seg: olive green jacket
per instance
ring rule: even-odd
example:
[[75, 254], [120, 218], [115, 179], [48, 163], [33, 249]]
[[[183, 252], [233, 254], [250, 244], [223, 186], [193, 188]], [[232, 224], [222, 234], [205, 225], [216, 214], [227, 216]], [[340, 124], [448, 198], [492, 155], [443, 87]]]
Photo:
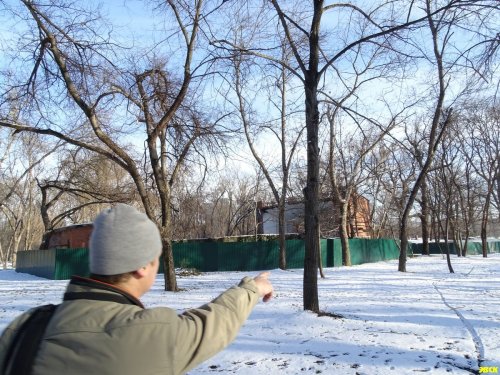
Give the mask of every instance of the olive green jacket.
[[[112, 293], [126, 297], [123, 303], [82, 299], [64, 301], [57, 309], [46, 330], [34, 364], [33, 375], [49, 375], [62, 374], [66, 375], [113, 374], [123, 375], [182, 374], [219, 352], [234, 340], [240, 328], [260, 298], [254, 280], [246, 277], [238, 285], [227, 290], [211, 302], [197, 309], [190, 309], [179, 316], [175, 310], [164, 307], [145, 309], [140, 302], [133, 297], [108, 285], [88, 279], [77, 278], [70, 282], [66, 294], [76, 295], [87, 292]], [[28, 318], [30, 310], [13, 321], [4, 331], [0, 339], [0, 373], [10, 343], [19, 325]]]

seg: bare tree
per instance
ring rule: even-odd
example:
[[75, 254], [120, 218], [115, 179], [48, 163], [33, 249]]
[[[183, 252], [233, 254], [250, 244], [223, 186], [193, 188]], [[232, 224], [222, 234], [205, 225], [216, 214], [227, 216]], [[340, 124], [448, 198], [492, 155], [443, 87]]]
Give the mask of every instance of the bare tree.
[[418, 165], [410, 151], [399, 142], [393, 142], [388, 145], [387, 149], [388, 153], [386, 161], [386, 176], [384, 176], [382, 183], [386, 194], [390, 198], [389, 203], [390, 208], [387, 215], [390, 217], [388, 225], [388, 230], [394, 239], [398, 238], [400, 224], [402, 220], [405, 209], [406, 201], [410, 193], [412, 183], [415, 179], [418, 172]]
[[[177, 290], [171, 244], [172, 233], [171, 220], [171, 190], [179, 170], [183, 165], [198, 139], [210, 133], [214, 123], [202, 117], [191, 104], [186, 102], [193, 77], [193, 56], [198, 35], [200, 22], [204, 20], [202, 0], [196, 1], [193, 9], [183, 2], [167, 1], [166, 6], [173, 16], [183, 42], [184, 59], [180, 65], [181, 72], [179, 80], [173, 78], [159, 59], [137, 59], [146, 64], [146, 68], [124, 71], [111, 61], [118, 60], [118, 48], [106, 38], [108, 34], [99, 32], [101, 18], [92, 11], [76, 8], [71, 4], [63, 2], [42, 7], [29, 1], [21, 1], [28, 12], [27, 21], [34, 22], [36, 30], [32, 36], [35, 58], [27, 81], [21, 87], [25, 96], [37, 105], [37, 111], [44, 106], [63, 104], [68, 107], [66, 113], [76, 116], [78, 128], [70, 125], [72, 118], [68, 117], [64, 126], [48, 113], [40, 113], [34, 127], [9, 119], [2, 119], [1, 125], [23, 131], [27, 131], [54, 136], [72, 145], [86, 149], [108, 158], [126, 171], [134, 183], [141, 202], [148, 217], [157, 222], [162, 236], [166, 290]], [[145, 156], [142, 160], [131, 138], [140, 134], [146, 137]], [[43, 84], [52, 95], [41, 97]], [[122, 107], [125, 100], [129, 104]], [[140, 131], [141, 125], [146, 131]]]
[[[340, 237], [342, 246], [343, 264], [347, 266], [351, 265], [349, 246], [349, 221], [355, 218], [356, 209], [352, 215], [352, 207], [356, 201], [357, 192], [367, 179], [369, 170], [365, 168], [365, 162], [369, 155], [397, 124], [400, 113], [396, 114], [385, 125], [347, 108], [340, 102], [336, 102], [335, 107], [327, 110], [326, 117], [330, 126], [329, 171], [329, 182], [332, 188], [332, 192], [334, 207], [338, 207], [340, 211]], [[338, 111], [343, 110], [349, 113], [349, 118], [353, 122], [352, 129], [340, 123]], [[349, 95], [355, 94], [353, 90]]]
[[32, 135], [15, 134], [9, 131], [3, 132], [2, 143], [2, 155], [0, 165], [0, 172], [2, 176], [2, 182], [0, 190], [0, 206], [6, 226], [0, 239], [3, 243], [0, 249], [1, 258], [4, 268], [9, 261], [15, 264], [17, 252], [24, 243], [24, 249], [33, 246], [33, 237], [39, 223], [39, 217], [36, 213], [36, 189], [35, 176], [43, 173], [43, 162], [48, 156], [52, 155], [59, 145], [54, 148], [50, 145], [39, 144], [37, 138]]
[[465, 127], [460, 136], [465, 153], [465, 157], [477, 176], [482, 180], [484, 188], [482, 195], [481, 220], [481, 236], [483, 257], [487, 257], [487, 238], [489, 218], [491, 211], [492, 201], [495, 202], [495, 197], [498, 193], [498, 177], [500, 173], [500, 117], [498, 109], [486, 101], [482, 103], [472, 102], [465, 106], [461, 121]]
[[[451, 122], [452, 116], [452, 109], [450, 105], [445, 106], [445, 97], [449, 89], [449, 84], [451, 77], [461, 71], [461, 61], [466, 60], [465, 68], [470, 68], [477, 72], [482, 68], [488, 68], [488, 64], [483, 61], [490, 61], [494, 56], [488, 48], [487, 53], [481, 56], [474, 55], [475, 49], [485, 45], [489, 46], [497, 44], [495, 38], [491, 38], [487, 33], [485, 38], [482, 31], [492, 31], [488, 27], [492, 16], [491, 9], [492, 4], [481, 2], [469, 4], [450, 3], [451, 7], [442, 12], [436, 14], [437, 6], [430, 1], [425, 0], [425, 10], [427, 17], [429, 36], [432, 41], [432, 53], [428, 53], [422, 49], [423, 54], [429, 58], [436, 67], [437, 84], [434, 108], [428, 137], [427, 148], [422, 151], [424, 155], [424, 162], [413, 185], [407, 200], [399, 232], [401, 247], [398, 268], [399, 272], [406, 272], [406, 251], [408, 244], [408, 219], [419, 191], [431, 166], [436, 151]], [[480, 35], [481, 40], [470, 46], [464, 47], [452, 37], [455, 28], [463, 29], [464, 24], [468, 24], [468, 31], [475, 36]], [[481, 60], [482, 66], [474, 66], [473, 60]], [[475, 82], [467, 82], [466, 89], [468, 85], [477, 84], [478, 77]], [[456, 55], [457, 50], [463, 52]]]
[[[267, 72], [267, 80], [271, 83], [265, 88], [269, 92], [268, 100], [271, 105], [270, 111], [272, 116], [276, 116], [277, 120], [267, 118], [261, 119], [256, 118], [256, 111], [253, 107], [254, 100], [247, 100], [248, 90], [248, 82], [252, 79], [244, 73], [246, 64], [255, 64], [255, 61], [249, 61], [241, 55], [236, 55], [232, 60], [234, 71], [234, 81], [233, 85], [236, 96], [236, 106], [241, 120], [246, 141], [255, 160], [266, 179], [278, 208], [279, 260], [279, 269], [286, 269], [286, 228], [285, 213], [287, 198], [289, 190], [289, 181], [292, 161], [304, 128], [300, 124], [298, 130], [288, 123], [293, 121], [288, 108], [290, 100], [287, 96], [290, 74], [281, 64], [276, 67], [271, 64], [266, 65], [267, 70], [276, 70], [276, 75], [271, 72]], [[270, 153], [269, 146], [275, 143], [268, 140], [272, 136], [278, 146], [278, 156], [273, 152], [269, 158], [265, 159], [264, 154]], [[258, 149], [257, 140], [258, 135], [264, 136], [267, 146]], [[282, 44], [282, 61], [288, 61], [287, 52]], [[275, 166], [275, 159], [279, 160], [277, 177], [273, 170]], [[256, 96], [260, 96], [261, 88]], [[267, 85], [266, 79], [263, 85]]]
[[369, 216], [371, 234], [371, 238], [377, 238], [388, 237], [391, 232], [387, 230], [391, 209], [391, 204], [394, 194], [391, 194], [386, 182], [386, 178], [388, 174], [388, 160], [390, 152], [384, 141], [375, 147], [368, 156], [364, 166], [368, 171], [369, 176], [364, 190], [365, 194], [369, 197], [371, 202]]
[[91, 222], [96, 215], [105, 207], [115, 203], [121, 202], [125, 203], [134, 201], [135, 189], [131, 180], [124, 170], [106, 158], [92, 153], [84, 149], [78, 148], [74, 150], [69, 150], [62, 155], [56, 169], [56, 176], [45, 175], [45, 178], [37, 178], [37, 182], [41, 196], [40, 211], [45, 230], [40, 249], [47, 249], [48, 247], [52, 230], [63, 225], [86, 222]]
[[182, 189], [182, 192], [176, 192], [175, 206], [173, 218], [173, 225], [175, 229], [175, 239], [190, 238], [215, 238], [227, 236], [257, 235], [256, 208], [260, 189], [261, 179], [252, 175], [242, 175], [238, 170], [225, 170], [225, 173], [220, 175], [213, 184], [207, 183], [203, 188], [199, 186], [190, 190], [189, 183], [178, 184], [177, 191]]
[[473, 232], [473, 224], [476, 222], [477, 218], [480, 214], [481, 206], [478, 192], [477, 181], [474, 177], [472, 165], [467, 158], [463, 158], [464, 170], [464, 181], [458, 192], [460, 201], [460, 208], [463, 230], [463, 236], [464, 240], [461, 242], [462, 256], [466, 256], [468, 247], [469, 238]]
[[[460, 252], [459, 243], [454, 232], [457, 220], [456, 213], [454, 207], [456, 203], [457, 191], [459, 187], [458, 179], [460, 174], [460, 166], [456, 164], [459, 151], [451, 136], [449, 136], [444, 139], [436, 159], [436, 170], [435, 172], [437, 183], [435, 187], [440, 192], [439, 196], [442, 201], [442, 209], [435, 211], [434, 215], [437, 216], [441, 231], [445, 244], [445, 252], [448, 268], [450, 273], [454, 273], [451, 262], [449, 241], [451, 236], [454, 239], [455, 247], [458, 253]], [[444, 221], [442, 218], [444, 215]]]

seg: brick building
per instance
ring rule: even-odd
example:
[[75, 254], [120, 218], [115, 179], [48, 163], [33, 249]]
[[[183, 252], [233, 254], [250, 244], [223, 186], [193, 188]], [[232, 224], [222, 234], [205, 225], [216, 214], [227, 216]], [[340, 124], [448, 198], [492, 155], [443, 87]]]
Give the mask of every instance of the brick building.
[[48, 244], [47, 248], [86, 248], [88, 247], [90, 235], [92, 231], [93, 225], [90, 223], [86, 224], [77, 224], [55, 229], [49, 233], [49, 237]]
[[[350, 211], [348, 215], [348, 234], [350, 238], [371, 238], [372, 230], [370, 220], [370, 210], [369, 201], [361, 195], [353, 194], [350, 205]], [[340, 211], [338, 207], [334, 207], [331, 199], [322, 199], [319, 204], [319, 213], [321, 236], [330, 238], [339, 237], [340, 215]], [[258, 234], [278, 234], [278, 207], [276, 204], [268, 205], [258, 202], [257, 209]], [[287, 201], [285, 208], [285, 223], [286, 233], [296, 233], [300, 234], [304, 233], [304, 201]]]

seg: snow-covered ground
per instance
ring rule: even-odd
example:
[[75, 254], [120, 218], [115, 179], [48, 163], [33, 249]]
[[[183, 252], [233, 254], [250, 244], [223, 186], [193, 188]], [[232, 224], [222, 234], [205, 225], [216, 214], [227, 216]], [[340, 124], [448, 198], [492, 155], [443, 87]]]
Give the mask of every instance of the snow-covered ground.
[[[415, 374], [420, 372], [435, 374], [467, 374], [479, 372], [479, 366], [489, 367], [489, 372], [500, 366], [500, 254], [491, 254], [486, 260], [479, 256], [452, 259], [455, 274], [448, 273], [446, 262], [441, 256], [419, 257], [408, 260], [407, 273], [397, 273], [397, 262], [393, 261], [342, 268], [325, 268], [325, 279], [318, 279], [320, 309], [343, 317], [319, 316], [302, 310], [302, 270], [273, 270], [270, 275], [275, 288], [275, 298], [268, 303], [259, 303], [233, 344], [219, 354], [193, 370], [189, 374], [381, 374]], [[18, 314], [35, 305], [59, 302], [67, 281], [52, 281], [8, 270], [0, 271], [0, 330]], [[158, 276], [155, 286], [143, 299], [147, 307], [167, 305], [180, 311], [203, 304], [240, 280], [247, 273], [225, 272], [179, 277], [178, 282], [183, 291], [175, 294], [163, 291], [162, 275]]]

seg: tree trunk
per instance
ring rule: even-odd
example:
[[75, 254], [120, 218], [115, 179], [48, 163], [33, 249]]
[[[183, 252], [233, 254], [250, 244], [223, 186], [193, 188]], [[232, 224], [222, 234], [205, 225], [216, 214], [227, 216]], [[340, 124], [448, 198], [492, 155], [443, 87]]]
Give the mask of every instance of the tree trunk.
[[3, 268], [4, 270], [7, 269], [7, 264], [8, 262], [7, 257], [7, 253], [4, 254], [4, 249], [0, 240], [0, 260], [2, 263]]
[[450, 252], [449, 247], [449, 243], [447, 239], [445, 245], [446, 256], [448, 268], [450, 273], [454, 273], [454, 271], [451, 262]]
[[278, 220], [279, 224], [278, 223], [279, 229], [279, 269], [285, 270], [287, 266], [286, 261], [286, 233], [285, 210], [285, 201], [283, 195], [279, 202], [279, 216]]
[[305, 204], [305, 247], [304, 270], [303, 301], [305, 310], [309, 310], [315, 312], [319, 312], [319, 305], [317, 283], [319, 245], [318, 240], [318, 208], [319, 186], [319, 160], [318, 133], [319, 118], [317, 98], [317, 82], [314, 75], [308, 74], [305, 88], [306, 106], [307, 148], [307, 182], [304, 190]]
[[317, 232], [318, 238], [318, 250], [319, 268], [319, 273], [321, 278], [325, 278], [325, 276], [323, 270], [322, 256], [321, 241], [320, 227], [318, 224], [318, 234]]
[[460, 233], [458, 229], [453, 225], [451, 225], [451, 229], [453, 241], [454, 246], [457, 257], [461, 257], [462, 252], [461, 249]]
[[304, 190], [305, 200], [306, 198], [305, 211], [305, 246], [304, 269], [303, 299], [304, 309], [319, 313], [319, 301], [318, 296], [317, 281], [319, 245], [316, 228], [318, 224], [317, 207], [317, 199], [313, 198], [316, 194], [309, 189], [314, 189], [314, 183], [308, 180], [307, 186]]
[[50, 219], [48, 213], [49, 204], [47, 202], [47, 188], [38, 183], [41, 193], [41, 197], [40, 212], [45, 231], [42, 237], [40, 248], [44, 250], [48, 248], [52, 232], [52, 228]]
[[449, 226], [450, 228], [449, 219], [449, 204], [447, 204], [447, 217], [445, 221], [445, 231], [444, 235], [445, 239], [445, 249], [446, 257], [448, 268], [450, 273], [454, 273], [453, 266], [452, 268], [450, 253], [448, 236], [449, 238]]
[[401, 223], [400, 230], [400, 252], [398, 264], [398, 271], [401, 272], [406, 272], [407, 250], [408, 246], [407, 225], [407, 220], [403, 219]]
[[175, 270], [172, 247], [171, 236], [166, 233], [170, 232], [170, 224], [169, 227], [165, 227], [161, 228], [162, 238], [162, 254], [163, 258], [164, 274], [165, 290], [172, 291], [178, 291], [176, 279]]
[[178, 291], [176, 279], [172, 245], [172, 223], [170, 205], [170, 189], [168, 189], [168, 193], [166, 197], [166, 203], [168, 200], [168, 204], [164, 204], [162, 208], [162, 225], [161, 230], [162, 246], [162, 250], [164, 270], [164, 274], [165, 290], [172, 291]]
[[349, 244], [348, 238], [347, 217], [347, 204], [340, 204], [340, 211], [341, 221], [339, 231], [341, 243], [342, 253], [342, 266], [352, 266], [351, 260]]
[[319, 124], [319, 115], [317, 93], [319, 78], [318, 70], [319, 58], [319, 32], [322, 13], [323, 1], [315, 0], [313, 16], [309, 38], [309, 66], [304, 75], [305, 109], [307, 140], [307, 182], [304, 190], [305, 202], [305, 249], [303, 295], [304, 309], [319, 313], [319, 306], [317, 282], [319, 245], [318, 236], [318, 227], [319, 223], [318, 212], [319, 184], [319, 170], [320, 158], [318, 134]]
[[491, 190], [488, 191], [490, 191], [486, 196], [486, 201], [483, 210], [482, 218], [481, 223], [481, 232], [482, 254], [485, 259], [487, 256], [488, 250], [487, 235], [488, 219], [488, 215], [491, 196]]
[[487, 218], [485, 222], [484, 217], [481, 224], [481, 234], [482, 254], [485, 259], [488, 255], [487, 256], [488, 251], [487, 234]]
[[470, 232], [468, 228], [466, 228], [465, 233], [465, 238], [462, 249], [462, 255], [464, 258], [467, 254], [467, 250], [469, 238]]
[[429, 204], [427, 188], [427, 183], [424, 181], [422, 185], [421, 192], [422, 196], [421, 207], [421, 223], [423, 247], [422, 248], [422, 255], [430, 256], [429, 244], [429, 240], [430, 236], [429, 231]]

